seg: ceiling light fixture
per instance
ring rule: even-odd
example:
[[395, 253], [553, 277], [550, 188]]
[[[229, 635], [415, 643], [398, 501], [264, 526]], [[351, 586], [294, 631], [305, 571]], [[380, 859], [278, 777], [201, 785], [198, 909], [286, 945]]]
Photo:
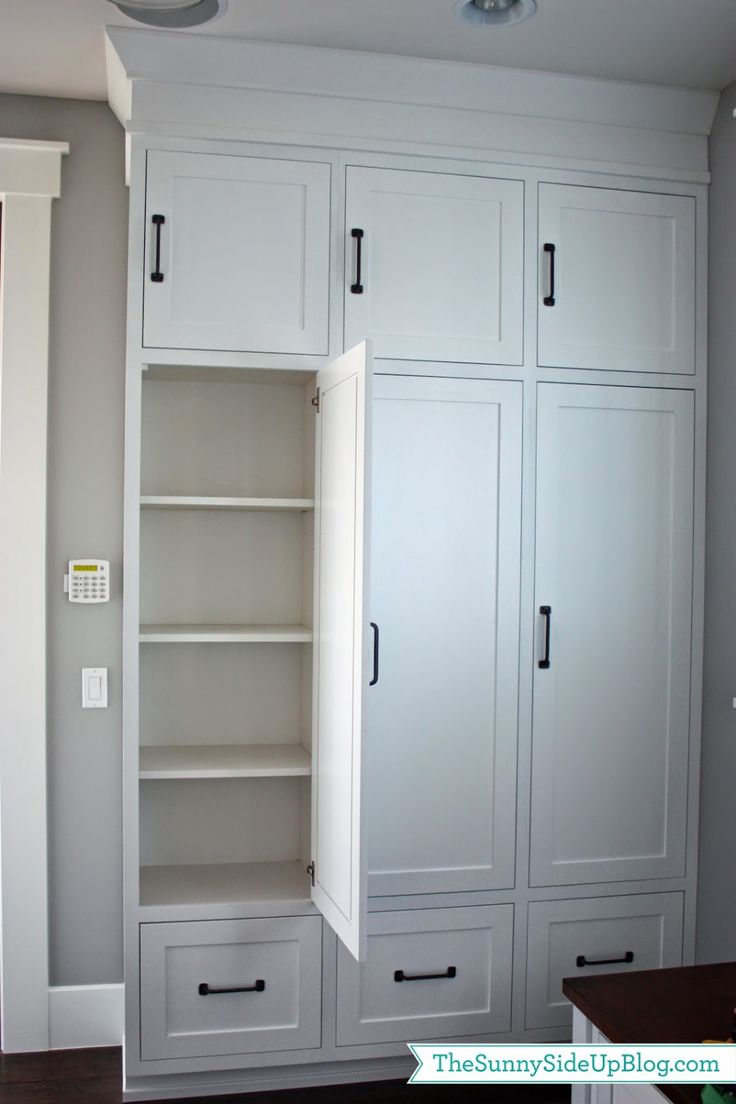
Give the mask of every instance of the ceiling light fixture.
[[186, 28], [200, 25], [212, 19], [224, 10], [225, 0], [109, 0], [125, 15], [139, 22], [159, 28]]
[[533, 16], [537, 10], [537, 0], [457, 0], [455, 7], [455, 14], [464, 21], [489, 26], [507, 26], [520, 22]]

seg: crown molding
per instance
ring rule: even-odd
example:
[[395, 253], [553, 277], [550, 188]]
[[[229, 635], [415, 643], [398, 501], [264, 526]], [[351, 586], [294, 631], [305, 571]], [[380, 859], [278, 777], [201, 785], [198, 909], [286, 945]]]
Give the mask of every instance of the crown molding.
[[498, 151], [522, 147], [528, 152], [562, 157], [581, 156], [592, 147], [591, 159], [606, 160], [597, 148], [631, 151], [608, 158], [677, 170], [706, 172], [708, 138], [719, 99], [716, 93], [461, 63], [249, 41], [206, 34], [169, 33], [108, 26], [106, 36], [109, 103], [128, 132], [148, 133], [167, 125], [187, 128], [190, 136], [243, 138], [252, 133], [302, 134], [308, 143], [316, 135], [330, 144], [345, 147], [351, 137], [381, 142], [386, 140]]

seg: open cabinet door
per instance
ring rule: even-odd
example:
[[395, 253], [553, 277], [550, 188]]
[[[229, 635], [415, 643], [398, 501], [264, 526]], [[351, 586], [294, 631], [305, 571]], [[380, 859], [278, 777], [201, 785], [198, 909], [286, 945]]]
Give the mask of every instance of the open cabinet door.
[[366, 869], [361, 821], [363, 809], [362, 786], [364, 697], [369, 680], [369, 627], [367, 612], [370, 482], [370, 433], [372, 398], [372, 365], [369, 347], [363, 342], [318, 372], [319, 410], [317, 420], [315, 510], [315, 591], [312, 808], [313, 901], [356, 960], [366, 958]]

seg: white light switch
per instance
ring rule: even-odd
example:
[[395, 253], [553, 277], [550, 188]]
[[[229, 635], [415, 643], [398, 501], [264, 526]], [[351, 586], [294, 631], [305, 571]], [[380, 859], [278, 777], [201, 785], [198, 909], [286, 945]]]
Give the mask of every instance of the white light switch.
[[82, 708], [107, 708], [108, 704], [107, 679], [107, 668], [84, 668], [82, 672]]

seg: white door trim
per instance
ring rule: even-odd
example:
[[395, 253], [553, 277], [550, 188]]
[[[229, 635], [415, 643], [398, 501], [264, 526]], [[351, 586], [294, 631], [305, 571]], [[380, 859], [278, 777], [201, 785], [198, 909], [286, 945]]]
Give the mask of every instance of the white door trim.
[[49, 1044], [46, 758], [46, 453], [51, 198], [60, 195], [61, 156], [69, 151], [66, 144], [0, 140], [0, 201], [2, 205], [2, 247], [0, 251], [0, 607], [3, 611], [0, 644], [0, 952], [2, 1049], [9, 1052], [45, 1050]]

